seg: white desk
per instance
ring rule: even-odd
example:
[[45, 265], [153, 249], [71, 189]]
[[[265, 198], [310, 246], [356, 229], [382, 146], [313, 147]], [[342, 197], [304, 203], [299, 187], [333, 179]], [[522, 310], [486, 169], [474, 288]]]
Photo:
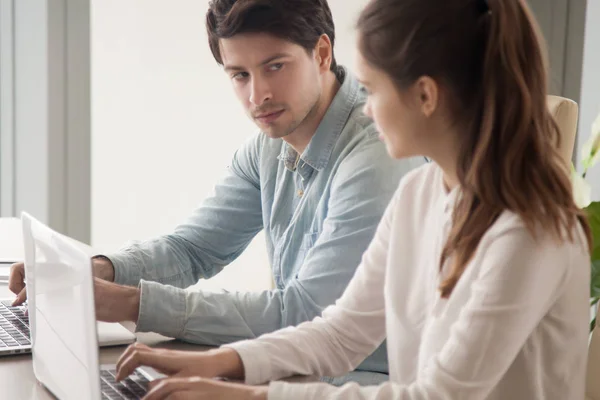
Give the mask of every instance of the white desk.
[[[0, 357], [0, 399], [21, 400], [56, 400], [36, 379], [33, 372], [31, 354], [21, 355]], [[193, 345], [152, 333], [136, 333], [137, 341], [152, 346], [181, 350], [201, 351], [209, 347]], [[119, 357], [127, 346], [117, 346], [108, 348], [101, 348], [99, 352], [99, 364], [115, 364]], [[0, 284], [0, 299], [13, 297], [6, 284]], [[286, 381], [302, 382], [315, 381], [315, 377], [294, 377]], [[133, 323], [124, 323], [123, 325], [133, 332], [135, 327]]]

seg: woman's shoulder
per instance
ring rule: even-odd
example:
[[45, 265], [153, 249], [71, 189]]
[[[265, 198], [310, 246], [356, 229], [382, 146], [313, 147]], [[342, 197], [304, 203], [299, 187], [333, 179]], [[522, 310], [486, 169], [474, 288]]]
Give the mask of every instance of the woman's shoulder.
[[408, 173], [400, 180], [398, 188], [396, 192], [396, 202], [412, 204], [423, 205], [423, 202], [430, 203], [426, 200], [433, 200], [443, 193], [443, 173], [439, 166], [433, 162], [429, 162], [414, 169]]
[[418, 224], [423, 222], [431, 212], [437, 210], [444, 196], [443, 181], [443, 173], [438, 165], [432, 162], [430, 162], [412, 170], [401, 179], [398, 187], [390, 205], [394, 210], [394, 219], [398, 218], [402, 218], [405, 224], [411, 221]]
[[534, 251], [545, 251], [560, 255], [567, 257], [574, 251], [585, 255], [587, 252], [587, 241], [583, 232], [583, 228], [578, 222], [574, 224], [570, 233], [564, 228], [560, 235], [552, 229], [544, 228], [540, 223], [528, 226], [522, 216], [513, 211], [505, 210], [499, 216], [495, 222], [488, 230], [481, 241], [490, 245], [503, 239], [513, 238], [510, 242], [516, 243], [520, 247], [527, 247]]
[[435, 189], [435, 184], [440, 178], [442, 172], [438, 165], [433, 162], [428, 162], [416, 168], [404, 175], [399, 184], [398, 191], [400, 193], [405, 192], [418, 193], [424, 190], [430, 190]]

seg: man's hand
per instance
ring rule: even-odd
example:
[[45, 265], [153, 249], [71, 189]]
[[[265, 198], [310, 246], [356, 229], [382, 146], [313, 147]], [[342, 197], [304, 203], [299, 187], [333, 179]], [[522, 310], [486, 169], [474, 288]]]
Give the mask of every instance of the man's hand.
[[21, 305], [27, 298], [25, 286], [25, 278], [24, 263], [16, 263], [11, 266], [10, 271], [9, 282], [8, 287], [13, 293], [17, 295], [16, 299], [13, 301], [12, 305], [15, 306]]
[[94, 292], [96, 315], [98, 321], [113, 322], [132, 321], [137, 323], [140, 305], [141, 291], [137, 288], [119, 285], [96, 277], [94, 279]]
[[[11, 266], [8, 287], [17, 296], [11, 305], [16, 306], [20, 305], [26, 301], [27, 297], [25, 286], [25, 276], [24, 263], [16, 263]], [[114, 267], [111, 261], [107, 257], [97, 258], [92, 259], [92, 272], [94, 276], [110, 282], [114, 281]]]

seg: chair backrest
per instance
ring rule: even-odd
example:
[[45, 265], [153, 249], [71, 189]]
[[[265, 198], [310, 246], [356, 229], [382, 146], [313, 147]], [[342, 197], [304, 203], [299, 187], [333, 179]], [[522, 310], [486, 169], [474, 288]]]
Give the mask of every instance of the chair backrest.
[[[559, 150], [568, 168], [570, 168], [576, 136], [578, 116], [578, 105], [574, 101], [564, 98], [556, 96], [548, 96], [547, 103], [550, 111], [558, 125], [561, 141]], [[586, 381], [586, 395], [585, 400], [600, 400], [600, 329], [594, 329], [589, 346], [588, 353], [588, 361]]]
[[[561, 137], [560, 152], [570, 169], [575, 140], [578, 116], [578, 106], [574, 101], [564, 98], [556, 96], [548, 96], [548, 106], [558, 125]], [[600, 400], [600, 329], [595, 328], [592, 334], [588, 350], [588, 360], [586, 382], [586, 395], [585, 400]]]
[[548, 96], [547, 102], [550, 112], [553, 116], [559, 128], [559, 133], [561, 138], [559, 150], [568, 168], [570, 169], [577, 129], [578, 115], [578, 107], [577, 103], [569, 99], [557, 96]]

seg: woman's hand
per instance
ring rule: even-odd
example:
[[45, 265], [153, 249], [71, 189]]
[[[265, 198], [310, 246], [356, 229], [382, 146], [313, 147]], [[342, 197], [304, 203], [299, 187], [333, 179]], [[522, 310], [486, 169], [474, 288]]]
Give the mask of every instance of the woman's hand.
[[155, 349], [139, 343], [135, 343], [127, 348], [117, 362], [117, 374], [116, 379], [120, 381], [130, 375], [140, 366], [149, 366], [166, 375], [177, 378], [192, 377], [214, 378], [218, 376], [222, 377], [242, 379], [244, 375], [243, 363], [237, 352], [231, 349], [218, 349], [204, 352], [180, 351], [161, 349]]
[[226, 382], [197, 377], [187, 377], [183, 378], [167, 378], [151, 382], [151, 389], [142, 400], [205, 400], [267, 400], [268, 391], [268, 387], [256, 387]]

